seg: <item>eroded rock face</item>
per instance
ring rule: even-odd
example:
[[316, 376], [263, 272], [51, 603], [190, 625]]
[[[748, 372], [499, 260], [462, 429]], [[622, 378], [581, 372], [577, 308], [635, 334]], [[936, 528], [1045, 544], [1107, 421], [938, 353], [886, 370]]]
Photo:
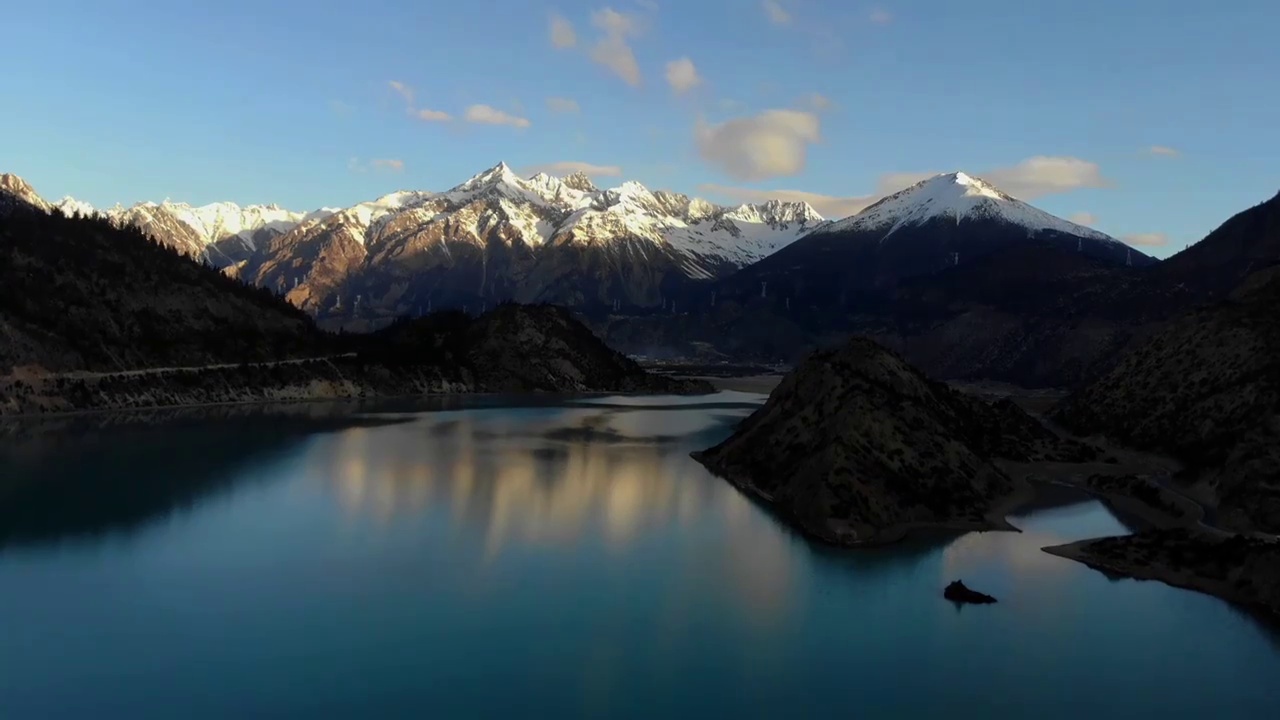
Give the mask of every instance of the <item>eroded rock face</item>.
[[694, 456], [713, 472], [762, 497], [809, 534], [832, 543], [853, 544], [882, 540], [904, 526], [933, 524], [984, 527], [1002, 522], [990, 516], [998, 504], [1015, 490], [1015, 483], [991, 462], [998, 458], [1025, 462], [1044, 459], [1079, 460], [1094, 453], [1080, 444], [1064, 441], [1009, 401], [990, 404], [928, 379], [898, 355], [869, 340], [858, 337], [839, 349], [817, 353], [783, 380], [763, 407], [750, 416], [727, 441]]

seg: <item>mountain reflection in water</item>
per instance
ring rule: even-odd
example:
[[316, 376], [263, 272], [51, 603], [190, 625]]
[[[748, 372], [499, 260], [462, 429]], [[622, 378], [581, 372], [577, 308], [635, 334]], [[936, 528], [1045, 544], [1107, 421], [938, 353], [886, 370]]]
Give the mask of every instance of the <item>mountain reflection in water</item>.
[[[1052, 497], [1012, 519], [1024, 532], [919, 535], [891, 547], [857, 551], [812, 545], [687, 455], [723, 439], [754, 404], [727, 394], [706, 398], [543, 398], [523, 404], [500, 398], [440, 400], [427, 413], [404, 401], [344, 415], [309, 406], [288, 418], [253, 414], [143, 428], [134, 420], [89, 432], [0, 431], [0, 617], [13, 618], [0, 645], [0, 715], [7, 717], [509, 717], [514, 715], [631, 717], [999, 717], [1263, 717], [1279, 700], [1280, 653], [1244, 618], [1212, 598], [1153, 583], [1113, 582], [1084, 566], [1038, 551], [1045, 545], [1126, 531], [1099, 503]], [[999, 598], [998, 606], [956, 608], [939, 595], [956, 578]]]
[[750, 501], [738, 492], [728, 492], [687, 456], [689, 451], [751, 412], [749, 407], [701, 412], [682, 409], [577, 407], [488, 410], [430, 414], [408, 424], [375, 430], [351, 429], [330, 443], [311, 447], [301, 460], [310, 480], [332, 489], [350, 521], [385, 529], [425, 516], [469, 537], [450, 546], [461, 553], [480, 551], [477, 567], [483, 568], [507, 552], [601, 550], [619, 558], [634, 554], [637, 543], [656, 541], [667, 527], [691, 528], [697, 523], [715, 525], [705, 544], [685, 556], [676, 572], [668, 611], [679, 615], [680, 574], [697, 575], [696, 583], [706, 582], [706, 573], [720, 573], [741, 592], [760, 621], [784, 608], [794, 579], [787, 544], [799, 540], [783, 534], [755, 532], [773, 520], [753, 510]]

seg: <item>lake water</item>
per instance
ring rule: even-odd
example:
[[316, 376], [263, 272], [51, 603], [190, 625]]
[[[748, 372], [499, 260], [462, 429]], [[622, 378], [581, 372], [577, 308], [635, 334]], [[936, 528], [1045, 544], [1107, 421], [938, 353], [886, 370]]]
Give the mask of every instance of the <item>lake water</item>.
[[[78, 430], [12, 439], [0, 466], [0, 616], [0, 718], [529, 717], [751, 717], [950, 718], [1271, 717], [1280, 703], [1280, 639], [1220, 600], [1155, 584], [1115, 579], [1040, 551], [1043, 546], [1126, 530], [1097, 502], [1051, 503], [1013, 518], [1025, 533], [988, 533], [924, 540], [872, 551], [839, 551], [811, 546], [687, 456], [722, 439], [761, 397], [724, 393], [710, 398], [615, 398], [511, 408], [496, 401], [419, 414], [402, 407], [377, 416], [394, 423], [239, 418], [139, 429]], [[955, 608], [939, 593], [956, 578], [1001, 599], [995, 606]]]

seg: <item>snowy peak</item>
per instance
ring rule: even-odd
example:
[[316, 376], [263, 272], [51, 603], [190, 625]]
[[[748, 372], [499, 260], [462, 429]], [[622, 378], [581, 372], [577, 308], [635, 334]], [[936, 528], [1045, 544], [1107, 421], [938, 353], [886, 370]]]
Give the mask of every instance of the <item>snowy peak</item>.
[[855, 215], [820, 229], [821, 233], [846, 232], [882, 232], [882, 241], [904, 227], [922, 225], [936, 221], [959, 223], [963, 221], [998, 221], [1020, 226], [1030, 231], [1053, 231], [1091, 239], [1120, 242], [1105, 234], [1057, 217], [1014, 198], [981, 179], [963, 172], [954, 172], [934, 176], [884, 198]]
[[504, 161], [484, 171], [473, 176], [463, 183], [454, 188], [449, 192], [463, 192], [474, 191], [505, 184], [519, 187], [523, 184], [521, 180]]
[[3, 202], [3, 196], [8, 196], [41, 209], [47, 210], [51, 206], [22, 178], [14, 174], [4, 173], [0, 175], [0, 202]]
[[595, 185], [588, 175], [581, 171], [577, 171], [561, 179], [562, 183], [569, 188], [586, 193], [594, 193], [599, 192], [599, 188]]
[[774, 199], [763, 203], [743, 204], [725, 214], [726, 218], [748, 222], [758, 222], [775, 226], [793, 223], [817, 225], [824, 222], [824, 218], [806, 202], [787, 202]]
[[86, 216], [91, 216], [101, 214], [92, 205], [86, 202], [80, 201], [70, 196], [66, 196], [54, 204], [65, 214], [70, 215], [78, 214]]

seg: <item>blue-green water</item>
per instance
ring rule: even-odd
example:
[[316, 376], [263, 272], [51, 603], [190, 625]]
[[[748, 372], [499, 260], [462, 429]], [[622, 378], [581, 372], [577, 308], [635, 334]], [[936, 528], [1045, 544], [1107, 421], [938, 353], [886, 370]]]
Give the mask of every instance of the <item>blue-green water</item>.
[[[21, 454], [0, 461], [0, 573], [0, 718], [409, 717], [849, 717], [854, 718], [1131, 717], [1263, 718], [1280, 706], [1280, 642], [1268, 630], [1216, 599], [1151, 583], [1120, 581], [1039, 551], [1042, 546], [1126, 530], [1097, 503], [1058, 504], [1013, 518], [1027, 532], [974, 534], [857, 553], [813, 547], [687, 457], [720, 439], [750, 407], [727, 395], [700, 401], [653, 399], [397, 414], [400, 424], [311, 425], [289, 421], [217, 421], [24, 442]], [[942, 586], [957, 578], [1002, 600], [996, 606], [957, 608], [939, 596]]]

